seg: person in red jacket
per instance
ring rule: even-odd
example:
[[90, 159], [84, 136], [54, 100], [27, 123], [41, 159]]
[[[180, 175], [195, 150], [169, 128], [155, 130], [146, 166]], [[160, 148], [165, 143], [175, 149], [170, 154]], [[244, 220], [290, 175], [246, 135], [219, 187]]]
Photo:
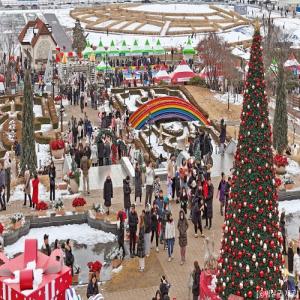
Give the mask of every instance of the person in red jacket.
[[39, 184], [39, 180], [37, 175], [34, 175], [34, 179], [32, 181], [33, 192], [32, 197], [32, 206], [34, 209], [37, 203], [38, 205], [38, 195], [39, 193], [38, 188]]

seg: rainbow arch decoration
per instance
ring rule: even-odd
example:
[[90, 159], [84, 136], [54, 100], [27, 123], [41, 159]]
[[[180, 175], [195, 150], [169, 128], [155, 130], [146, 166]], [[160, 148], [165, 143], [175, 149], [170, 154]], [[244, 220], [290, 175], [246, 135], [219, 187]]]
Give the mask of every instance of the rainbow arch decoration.
[[153, 99], [144, 104], [140, 107], [130, 116], [129, 121], [130, 126], [136, 129], [142, 129], [149, 121], [153, 122], [161, 120], [170, 120], [179, 119], [183, 121], [200, 121], [201, 125], [205, 125], [206, 126], [210, 125], [210, 121], [196, 108], [189, 102], [181, 98], [173, 96], [166, 96]]

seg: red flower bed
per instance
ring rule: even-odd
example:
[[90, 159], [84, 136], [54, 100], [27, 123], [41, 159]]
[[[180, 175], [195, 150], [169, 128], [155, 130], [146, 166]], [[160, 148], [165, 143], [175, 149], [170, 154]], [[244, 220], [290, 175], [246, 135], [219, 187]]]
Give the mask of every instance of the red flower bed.
[[276, 177], [275, 180], [275, 186], [278, 187], [282, 184], [282, 182], [280, 178]]
[[82, 197], [77, 197], [72, 201], [72, 205], [73, 207], [77, 207], [84, 206], [86, 204], [86, 200]]
[[38, 204], [37, 202], [36, 209], [36, 210], [40, 210], [38, 211], [43, 210], [47, 210], [48, 208], [48, 204], [46, 202], [42, 201], [41, 200]]
[[100, 272], [102, 267], [102, 263], [100, 261], [96, 261], [94, 262], [89, 262], [87, 265], [89, 269], [89, 272]]
[[63, 140], [54, 140], [50, 142], [50, 146], [51, 150], [57, 150], [64, 149], [65, 145]]
[[62, 100], [62, 96], [60, 95], [56, 95], [58, 96], [55, 96], [54, 100], [57, 101], [61, 101]]
[[2, 234], [4, 230], [4, 227], [2, 223], [0, 223], [0, 234]]
[[279, 154], [276, 154], [274, 157], [274, 164], [278, 167], [284, 167], [288, 165], [287, 157]]

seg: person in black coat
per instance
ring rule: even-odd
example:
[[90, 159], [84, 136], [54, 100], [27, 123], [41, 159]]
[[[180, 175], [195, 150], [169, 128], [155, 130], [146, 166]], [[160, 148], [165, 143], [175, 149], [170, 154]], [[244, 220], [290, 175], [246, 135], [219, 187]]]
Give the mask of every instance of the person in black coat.
[[131, 206], [130, 193], [131, 195], [130, 178], [128, 175], [123, 181], [123, 185], [124, 203], [124, 208], [126, 212], [127, 215], [129, 215], [129, 211]]
[[121, 212], [119, 212], [118, 217], [118, 219], [120, 223], [117, 229], [117, 235], [118, 239], [119, 251], [122, 247], [122, 253], [123, 251], [122, 258], [123, 259], [124, 259], [126, 252], [125, 253], [124, 240], [124, 226], [123, 213]]
[[152, 244], [154, 237], [155, 234], [156, 242], [156, 249], [157, 253], [159, 251], [158, 247], [159, 233], [159, 215], [157, 205], [155, 204], [151, 211], [151, 244]]
[[92, 296], [98, 295], [99, 293], [98, 285], [97, 281], [97, 277], [95, 273], [93, 273], [91, 277], [91, 279], [88, 285], [87, 290], [87, 297], [88, 299]]
[[294, 242], [290, 241], [288, 246], [288, 250], [287, 254], [288, 258], [288, 269], [289, 273], [293, 274], [294, 262], [294, 258], [293, 243]]
[[219, 138], [220, 144], [220, 154], [223, 155], [224, 155], [225, 146], [226, 134], [226, 125], [224, 119], [221, 119], [220, 126], [220, 134]]
[[50, 189], [50, 201], [55, 201], [55, 186], [56, 170], [54, 164], [54, 162], [52, 161], [49, 168], [49, 173]]
[[107, 215], [109, 215], [109, 208], [111, 205], [111, 200], [113, 197], [113, 186], [112, 181], [109, 175], [108, 175], [105, 180], [104, 185], [103, 192], [104, 204], [107, 209]]
[[200, 281], [201, 271], [199, 266], [198, 261], [194, 261], [194, 269], [192, 275], [193, 279], [192, 292], [193, 296], [193, 300], [198, 300], [200, 293]]
[[205, 228], [206, 228], [210, 229], [212, 225], [213, 209], [213, 203], [214, 187], [212, 183], [210, 177], [208, 180], [208, 195], [206, 199], [205, 198], [206, 209], [207, 207], [206, 216], [206, 223]]
[[131, 206], [131, 209], [128, 216], [128, 221], [130, 237], [130, 254], [132, 258], [133, 258], [135, 254], [136, 238], [137, 229], [138, 221], [138, 216], [135, 210], [135, 206], [133, 203]]
[[73, 270], [74, 260], [74, 256], [72, 252], [72, 248], [70, 239], [67, 239], [65, 247], [65, 262], [66, 266], [70, 267], [72, 274], [73, 277]]
[[103, 166], [104, 149], [104, 144], [102, 139], [99, 139], [99, 141], [97, 145], [98, 155], [99, 165], [102, 166]]

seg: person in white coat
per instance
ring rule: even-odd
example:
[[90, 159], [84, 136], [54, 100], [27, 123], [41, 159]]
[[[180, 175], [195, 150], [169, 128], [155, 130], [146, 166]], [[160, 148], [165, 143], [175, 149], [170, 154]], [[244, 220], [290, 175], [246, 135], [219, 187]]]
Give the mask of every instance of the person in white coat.
[[146, 206], [148, 202], [151, 205], [153, 191], [153, 187], [155, 175], [154, 169], [152, 165], [152, 162], [149, 162], [148, 166], [146, 168], [145, 180], [146, 190], [145, 204]]
[[167, 243], [168, 249], [168, 261], [170, 262], [174, 257], [173, 258], [173, 253], [175, 238], [175, 224], [171, 213], [170, 213], [167, 218], [167, 221], [165, 229], [165, 238]]
[[98, 164], [98, 152], [97, 145], [98, 144], [94, 143], [91, 148], [91, 154], [92, 166], [97, 166]]

